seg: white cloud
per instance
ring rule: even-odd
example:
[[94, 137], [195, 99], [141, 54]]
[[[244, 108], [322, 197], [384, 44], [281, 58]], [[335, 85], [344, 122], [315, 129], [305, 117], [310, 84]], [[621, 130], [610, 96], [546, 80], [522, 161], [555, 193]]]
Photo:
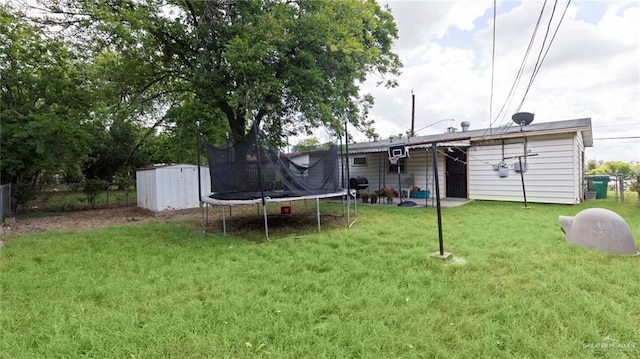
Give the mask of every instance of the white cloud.
[[[376, 128], [383, 137], [405, 132], [411, 125], [411, 90], [416, 93], [416, 128], [447, 118], [456, 118], [455, 122], [442, 122], [424, 130], [421, 134], [441, 132], [447, 127], [465, 120], [471, 122], [473, 129], [489, 126], [489, 106], [491, 75], [492, 17], [492, 1], [389, 1], [398, 26], [400, 38], [395, 48], [405, 65], [398, 88], [387, 90], [368, 82], [363, 85], [363, 90], [372, 93], [377, 100], [371, 115], [376, 122]], [[592, 117], [594, 138], [640, 136], [640, 6], [636, 0], [635, 1], [574, 2], [570, 6], [549, 52], [524, 102], [522, 110], [536, 113], [536, 123], [586, 117]], [[493, 112], [495, 116], [505, 100], [522, 60], [542, 5], [541, 1], [526, 0], [519, 3], [499, 2], [497, 22]], [[640, 161], [640, 139], [596, 140], [593, 148], [587, 148], [587, 159]], [[506, 112], [504, 121], [508, 121], [522, 98], [542, 42], [553, 2], [549, 2], [523, 75], [511, 105]], [[547, 42], [550, 38], [566, 4], [559, 1]], [[455, 32], [458, 37], [466, 37], [468, 41], [449, 42], [449, 36]], [[596, 21], [585, 21], [577, 16], [584, 13]]]

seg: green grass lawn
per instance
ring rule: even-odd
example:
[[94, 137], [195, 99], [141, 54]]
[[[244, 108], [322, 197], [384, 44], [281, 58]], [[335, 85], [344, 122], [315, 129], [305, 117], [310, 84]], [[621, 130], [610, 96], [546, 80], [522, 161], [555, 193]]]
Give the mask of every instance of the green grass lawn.
[[[11, 239], [0, 252], [1, 324], [0, 358], [225, 358], [252, 357], [321, 358], [636, 358], [640, 356], [640, 257], [613, 256], [567, 244], [558, 224], [558, 215], [573, 215], [592, 205], [610, 208], [625, 218], [640, 246], [640, 207], [635, 204], [619, 204], [607, 199], [571, 206], [534, 204], [525, 210], [520, 203], [476, 202], [442, 211], [445, 248], [467, 262], [446, 264], [429, 256], [438, 249], [436, 214], [433, 209], [386, 206], [359, 206], [359, 220], [350, 230], [343, 225], [324, 228], [322, 233], [307, 231], [300, 237], [282, 230], [269, 242], [254, 239], [263, 235], [223, 237], [216, 232], [205, 236], [198, 231], [198, 218], [181, 222], [155, 223], [74, 233], [49, 232]], [[325, 210], [336, 210], [340, 205], [324, 204]]]

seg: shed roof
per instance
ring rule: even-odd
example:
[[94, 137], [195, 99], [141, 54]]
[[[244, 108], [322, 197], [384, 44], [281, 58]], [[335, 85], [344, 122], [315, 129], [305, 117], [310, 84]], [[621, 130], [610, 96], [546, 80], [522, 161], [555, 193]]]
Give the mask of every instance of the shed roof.
[[[140, 171], [149, 170], [170, 169], [186, 169], [184, 168], [190, 169], [199, 167], [197, 165], [189, 164], [156, 164], [149, 167], [138, 168], [135, 170]], [[201, 165], [202, 168], [208, 168], [207, 166]]]

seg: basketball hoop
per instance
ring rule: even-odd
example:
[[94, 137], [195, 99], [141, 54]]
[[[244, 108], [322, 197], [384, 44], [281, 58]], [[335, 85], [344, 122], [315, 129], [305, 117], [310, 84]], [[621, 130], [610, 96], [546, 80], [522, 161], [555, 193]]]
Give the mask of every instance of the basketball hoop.
[[402, 157], [399, 155], [393, 155], [395, 156], [390, 156], [389, 159], [390, 163], [393, 164], [397, 164], [398, 160]]

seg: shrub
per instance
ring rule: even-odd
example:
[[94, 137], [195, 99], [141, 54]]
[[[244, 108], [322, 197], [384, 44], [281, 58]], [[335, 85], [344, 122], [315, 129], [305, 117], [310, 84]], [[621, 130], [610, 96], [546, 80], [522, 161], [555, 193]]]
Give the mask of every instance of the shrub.
[[86, 201], [90, 204], [92, 208], [95, 208], [95, 203], [98, 196], [105, 190], [106, 182], [102, 180], [98, 179], [88, 179], [84, 185], [83, 191], [86, 197]]

